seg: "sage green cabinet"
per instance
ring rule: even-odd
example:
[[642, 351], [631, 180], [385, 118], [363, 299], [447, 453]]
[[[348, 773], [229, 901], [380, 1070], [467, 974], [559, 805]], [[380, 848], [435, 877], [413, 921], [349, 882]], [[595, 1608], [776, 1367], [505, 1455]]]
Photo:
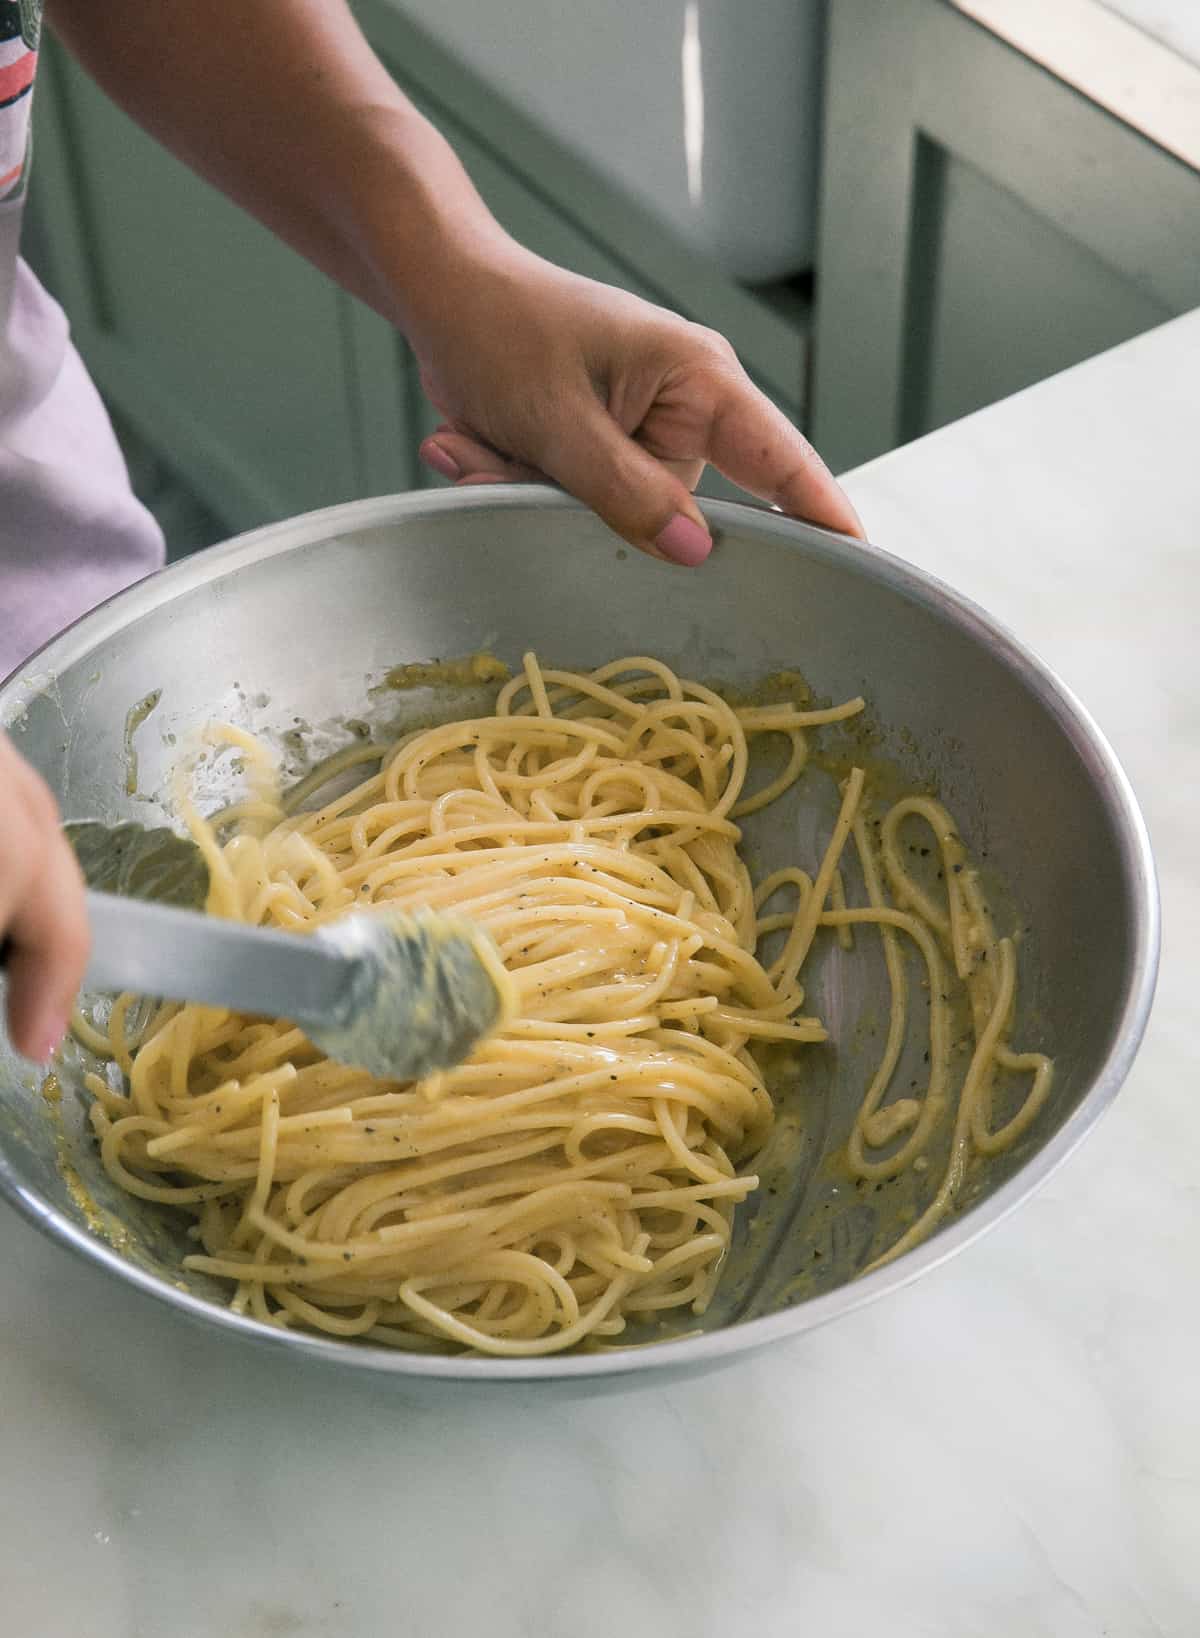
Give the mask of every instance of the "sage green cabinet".
[[938, 169], [939, 213], [929, 251], [931, 287], [923, 304], [923, 327], [912, 340], [922, 354], [914, 357], [901, 435], [913, 436], [946, 424], [1171, 318], [1171, 308], [988, 176], [949, 153], [927, 151], [920, 162]]
[[71, 317], [77, 343], [102, 387], [147, 440], [173, 461], [219, 515], [235, 527], [352, 496], [360, 483], [352, 380], [344, 350], [347, 299], [311, 267], [150, 140], [105, 98], [63, 52], [50, 45], [38, 89], [34, 196], [50, 251], [50, 275]]
[[[946, 0], [830, 0], [811, 425], [813, 438], [836, 471], [858, 464], [1200, 304], [1200, 173]], [[1200, 110], [1200, 67], [1192, 96]]]

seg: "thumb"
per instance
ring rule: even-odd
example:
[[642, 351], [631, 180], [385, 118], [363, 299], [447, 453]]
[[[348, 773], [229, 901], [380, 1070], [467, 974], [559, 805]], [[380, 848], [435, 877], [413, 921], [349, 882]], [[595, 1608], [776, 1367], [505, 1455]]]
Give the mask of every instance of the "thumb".
[[692, 494], [682, 480], [625, 433], [601, 405], [568, 421], [564, 418], [561, 432], [550, 437], [537, 462], [546, 475], [593, 509], [607, 525], [637, 549], [665, 561], [692, 567], [704, 561], [711, 551], [712, 538]]

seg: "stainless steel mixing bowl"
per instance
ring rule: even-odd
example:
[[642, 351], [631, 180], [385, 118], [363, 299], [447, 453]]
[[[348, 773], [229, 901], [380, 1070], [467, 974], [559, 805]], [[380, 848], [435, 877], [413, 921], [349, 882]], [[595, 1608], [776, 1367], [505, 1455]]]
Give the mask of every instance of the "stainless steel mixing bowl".
[[[1075, 1146], [1113, 1096], [1130, 1066], [1150, 1009], [1158, 949], [1157, 901], [1147, 834], [1123, 772], [1095, 726], [1058, 680], [985, 614], [939, 583], [881, 552], [762, 512], [720, 502], [707, 507], [718, 545], [704, 570], [686, 574], [627, 551], [587, 512], [556, 492], [518, 487], [417, 494], [357, 503], [257, 531], [186, 561], [111, 601], [51, 644], [0, 689], [0, 720], [57, 793], [68, 817], [168, 819], [171, 773], [188, 735], [218, 717], [261, 730], [295, 771], [362, 734], [443, 713], [470, 714], [474, 700], [387, 688], [386, 673], [397, 664], [492, 650], [512, 665], [532, 645], [550, 662], [588, 668], [621, 654], [654, 653], [688, 674], [744, 686], [779, 668], [799, 669], [819, 696], [866, 695], [879, 738], [865, 749], [881, 777], [937, 787], [996, 884], [1002, 925], [1020, 925], [1021, 1002], [1013, 1039], [1054, 1053], [1060, 1065], [1051, 1104], [1013, 1151], [973, 1173], [960, 1210], [925, 1244], [876, 1272], [856, 1278], [888, 1224], [921, 1204], [913, 1182], [877, 1194], [837, 1180], [836, 1155], [879, 1049], [885, 976], [870, 938], [848, 953], [831, 941], [815, 954], [808, 998], [831, 1026], [831, 1046], [811, 1049], [778, 1086], [780, 1130], [762, 1164], [765, 1187], [741, 1212], [736, 1247], [712, 1309], [685, 1338], [634, 1350], [522, 1360], [423, 1357], [270, 1328], [230, 1313], [221, 1287], [180, 1271], [183, 1232], [167, 1213], [117, 1195], [99, 1166], [86, 1124], [79, 1054], [64, 1066], [62, 1103], [46, 1103], [36, 1074], [0, 1044], [0, 1190], [33, 1221], [88, 1260], [208, 1325], [353, 1369], [468, 1380], [573, 1377], [704, 1367], [830, 1319], [914, 1277], [956, 1251], [1026, 1198]], [[801, 794], [776, 804], [747, 826], [753, 865], [813, 859], [834, 813], [835, 781], [815, 774]], [[126, 712], [157, 689], [161, 700], [133, 737], [137, 779], [127, 779]], [[221, 800], [236, 777], [227, 758], [208, 766], [206, 796]]]

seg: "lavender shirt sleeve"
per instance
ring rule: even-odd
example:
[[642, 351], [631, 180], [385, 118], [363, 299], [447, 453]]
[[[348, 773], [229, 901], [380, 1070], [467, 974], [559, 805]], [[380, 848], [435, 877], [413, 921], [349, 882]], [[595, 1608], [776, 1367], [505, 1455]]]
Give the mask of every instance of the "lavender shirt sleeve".
[[17, 255], [20, 200], [0, 201], [0, 679], [43, 643], [96, 604], [162, 566], [163, 538], [154, 520], [132, 494], [124, 461], [102, 402], [70, 340], [66, 316]]

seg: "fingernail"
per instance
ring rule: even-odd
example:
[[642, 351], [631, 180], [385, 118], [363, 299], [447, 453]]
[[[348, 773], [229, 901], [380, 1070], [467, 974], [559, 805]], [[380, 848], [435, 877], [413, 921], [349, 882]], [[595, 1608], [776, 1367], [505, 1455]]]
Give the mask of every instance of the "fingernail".
[[656, 539], [655, 544], [665, 557], [675, 563], [686, 566], [695, 566], [703, 562], [711, 551], [712, 541], [707, 531], [683, 514], [675, 514]]
[[457, 462], [436, 442], [428, 441], [421, 446], [420, 453], [422, 459], [427, 465], [449, 480], [456, 481], [461, 477], [461, 470]]
[[34, 1054], [34, 1061], [40, 1064], [48, 1064], [64, 1040], [68, 1026], [68, 1019], [57, 1020], [46, 1028], [40, 1038]]

